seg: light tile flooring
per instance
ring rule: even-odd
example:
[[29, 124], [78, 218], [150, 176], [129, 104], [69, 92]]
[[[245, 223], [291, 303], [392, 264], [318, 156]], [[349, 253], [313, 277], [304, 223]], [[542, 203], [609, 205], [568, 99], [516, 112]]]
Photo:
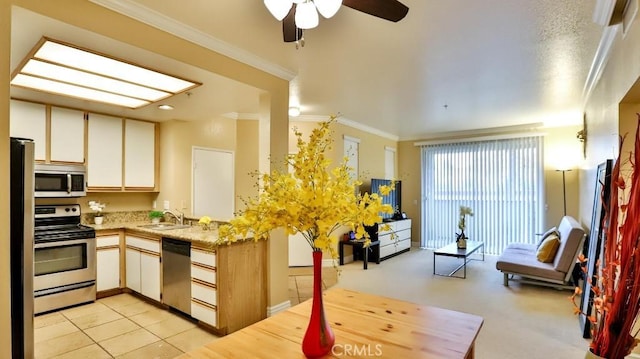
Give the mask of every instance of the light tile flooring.
[[[35, 355], [37, 359], [56, 358], [72, 359], [77, 358], [85, 359], [118, 358], [176, 358], [189, 351], [202, 346], [216, 339], [216, 336], [200, 328], [192, 322], [178, 315], [150, 304], [135, 296], [128, 294], [122, 294], [100, 299], [93, 303], [35, 317]], [[290, 268], [289, 285], [289, 295], [292, 306], [310, 298], [312, 294], [313, 275], [310, 267]], [[323, 273], [323, 282], [326, 289], [337, 283], [337, 271], [333, 268], [324, 268]]]

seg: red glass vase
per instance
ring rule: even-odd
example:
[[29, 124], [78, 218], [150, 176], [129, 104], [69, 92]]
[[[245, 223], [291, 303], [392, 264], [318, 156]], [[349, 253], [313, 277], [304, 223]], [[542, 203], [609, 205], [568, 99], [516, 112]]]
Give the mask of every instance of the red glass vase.
[[308, 358], [316, 358], [321, 357], [330, 352], [335, 341], [335, 336], [325, 316], [323, 305], [322, 268], [322, 251], [313, 251], [313, 269], [314, 273], [313, 294], [311, 314], [309, 323], [303, 340], [302, 347], [304, 355]]

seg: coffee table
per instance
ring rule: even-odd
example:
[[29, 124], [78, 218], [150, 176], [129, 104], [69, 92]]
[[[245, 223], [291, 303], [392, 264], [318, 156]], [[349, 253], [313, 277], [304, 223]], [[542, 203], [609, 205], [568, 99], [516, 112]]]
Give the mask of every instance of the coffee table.
[[[465, 249], [461, 249], [457, 247], [457, 243], [455, 242], [440, 248], [434, 251], [433, 266], [433, 274], [436, 275], [460, 278], [465, 279], [466, 277], [466, 264], [472, 260], [480, 260], [475, 258], [470, 258], [471, 254], [481, 249], [482, 259], [484, 262], [484, 243], [479, 241], [471, 241], [467, 240], [467, 245]], [[436, 256], [443, 256], [454, 257], [463, 259], [463, 263], [451, 272], [448, 274], [444, 274], [436, 273]], [[461, 269], [463, 269], [463, 277], [459, 276], [453, 275]]]

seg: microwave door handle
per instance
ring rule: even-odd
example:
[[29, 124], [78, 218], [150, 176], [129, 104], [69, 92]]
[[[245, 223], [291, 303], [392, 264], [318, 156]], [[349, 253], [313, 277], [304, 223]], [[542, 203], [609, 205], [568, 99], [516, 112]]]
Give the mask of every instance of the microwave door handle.
[[67, 193], [70, 194], [72, 189], [72, 175], [69, 173], [67, 173]]

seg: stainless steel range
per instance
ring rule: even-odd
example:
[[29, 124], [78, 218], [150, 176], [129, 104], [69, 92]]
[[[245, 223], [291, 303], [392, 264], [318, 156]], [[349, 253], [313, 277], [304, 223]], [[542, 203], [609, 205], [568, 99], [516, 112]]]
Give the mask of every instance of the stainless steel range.
[[35, 314], [96, 300], [96, 245], [94, 229], [80, 224], [80, 205], [37, 205], [35, 209], [34, 280], [34, 310]]

